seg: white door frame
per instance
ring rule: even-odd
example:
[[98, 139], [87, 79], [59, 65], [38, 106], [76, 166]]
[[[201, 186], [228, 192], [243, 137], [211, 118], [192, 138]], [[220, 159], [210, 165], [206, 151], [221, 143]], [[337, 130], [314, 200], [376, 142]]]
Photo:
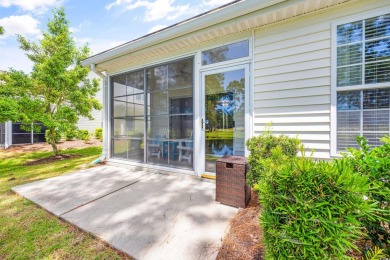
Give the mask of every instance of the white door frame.
[[[200, 120], [199, 124], [195, 124], [195, 127], [199, 128], [200, 138], [199, 146], [198, 150], [197, 159], [198, 171], [199, 169], [198, 175], [206, 174], [209, 175], [215, 175], [215, 173], [205, 172], [205, 121], [205, 79], [206, 75], [214, 74], [218, 73], [238, 70], [243, 69], [245, 70], [245, 142], [251, 135], [250, 128], [250, 79], [250, 62], [246, 62], [241, 64], [235, 65], [227, 65], [218, 67], [214, 67], [210, 69], [200, 70], [200, 87], [198, 92], [200, 104], [199, 109], [200, 107]], [[245, 156], [249, 156], [249, 151], [245, 148]], [[204, 124], [201, 126], [202, 119]]]

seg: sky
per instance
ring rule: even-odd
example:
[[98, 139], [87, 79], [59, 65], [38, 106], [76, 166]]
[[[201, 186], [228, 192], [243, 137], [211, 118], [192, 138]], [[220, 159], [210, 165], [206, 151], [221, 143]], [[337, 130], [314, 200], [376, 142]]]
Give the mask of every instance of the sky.
[[32, 64], [28, 59], [25, 52], [19, 48], [16, 35], [19, 34], [24, 36], [29, 40], [38, 42], [42, 35], [42, 31], [46, 31], [46, 23], [52, 16], [52, 9], [64, 5], [67, 18], [70, 22], [70, 29], [77, 45], [81, 46], [88, 43], [92, 53], [95, 54], [175, 23], [232, 1], [233, 0], [0, 0], [0, 24], [5, 30], [5, 34], [0, 37], [0, 70], [7, 70], [11, 68], [29, 73], [32, 69]]

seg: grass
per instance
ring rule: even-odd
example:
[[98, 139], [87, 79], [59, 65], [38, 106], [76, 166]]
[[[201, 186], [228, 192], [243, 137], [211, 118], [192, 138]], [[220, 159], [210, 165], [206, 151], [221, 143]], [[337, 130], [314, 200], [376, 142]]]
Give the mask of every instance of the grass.
[[29, 166], [23, 166], [27, 161], [41, 158], [52, 155], [50, 152], [39, 152], [17, 153], [9, 152], [5, 150], [0, 150], [0, 259], [119, 259], [124, 256], [89, 234], [83, 232], [71, 225], [62, 221], [29, 201], [13, 193], [10, 189], [15, 186], [64, 174], [81, 168], [99, 156], [101, 152], [101, 147], [90, 147], [82, 149], [75, 149], [62, 152], [68, 154], [74, 153], [83, 155], [81, 158], [75, 158], [43, 165]]
[[211, 132], [207, 130], [206, 131], [206, 140], [215, 139], [224, 139], [222, 140], [229, 139], [233, 139], [234, 129], [232, 128], [228, 128], [230, 129], [226, 129], [216, 130]]

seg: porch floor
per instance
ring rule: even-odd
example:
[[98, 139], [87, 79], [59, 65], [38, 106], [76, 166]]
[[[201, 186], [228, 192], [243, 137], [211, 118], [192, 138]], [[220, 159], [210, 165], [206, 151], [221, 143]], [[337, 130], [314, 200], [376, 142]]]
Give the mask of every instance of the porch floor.
[[122, 251], [137, 259], [215, 259], [228, 226], [228, 220], [237, 213], [238, 209], [215, 203], [215, 183], [191, 177], [176, 175], [166, 175], [126, 169], [112, 166], [103, 166], [83, 170], [78, 172], [14, 187], [13, 191], [43, 207], [60, 218], [71, 223], [88, 232], [92, 233]]

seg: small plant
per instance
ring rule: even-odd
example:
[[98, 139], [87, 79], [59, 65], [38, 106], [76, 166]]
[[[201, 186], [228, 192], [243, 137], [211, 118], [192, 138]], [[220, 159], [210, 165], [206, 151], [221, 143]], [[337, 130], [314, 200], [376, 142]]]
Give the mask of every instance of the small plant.
[[385, 258], [386, 257], [384, 253], [383, 254], [383, 250], [377, 247], [374, 247], [374, 250], [370, 250], [365, 253], [365, 259], [368, 260], [380, 260]]
[[[55, 143], [58, 143], [61, 139], [61, 134], [58, 130], [54, 132], [54, 139]], [[50, 134], [50, 130], [46, 130], [45, 133], [45, 139], [48, 144], [52, 144], [51, 141]]]
[[102, 141], [103, 135], [102, 128], [96, 128], [95, 131], [95, 138], [101, 141]]
[[86, 144], [89, 140], [90, 142], [91, 136], [91, 135], [88, 130], [79, 130], [78, 133], [78, 139], [83, 140]]
[[65, 136], [66, 141], [70, 141], [77, 137], [77, 133], [78, 134], [76, 129], [67, 129], [64, 134]]
[[293, 138], [283, 135], [278, 135], [280, 136], [273, 135], [270, 129], [267, 129], [264, 133], [256, 137], [249, 139], [246, 144], [250, 153], [248, 160], [248, 162], [250, 169], [247, 175], [247, 181], [249, 185], [254, 186], [260, 179], [262, 174], [270, 168], [278, 167], [277, 165], [290, 159], [296, 157], [299, 150], [300, 142], [299, 138]]
[[[357, 141], [360, 149], [351, 148], [347, 149], [349, 153], [344, 153], [343, 155], [356, 172], [364, 176], [367, 176], [373, 188], [366, 195], [367, 201], [376, 202], [381, 210], [375, 214], [374, 219], [370, 218], [362, 218], [361, 220], [365, 227], [372, 245], [382, 249], [387, 256], [390, 256], [390, 203], [390, 138], [388, 136], [381, 139], [383, 145], [372, 149], [368, 144], [366, 137], [357, 137]], [[368, 248], [370, 252], [374, 249]]]

